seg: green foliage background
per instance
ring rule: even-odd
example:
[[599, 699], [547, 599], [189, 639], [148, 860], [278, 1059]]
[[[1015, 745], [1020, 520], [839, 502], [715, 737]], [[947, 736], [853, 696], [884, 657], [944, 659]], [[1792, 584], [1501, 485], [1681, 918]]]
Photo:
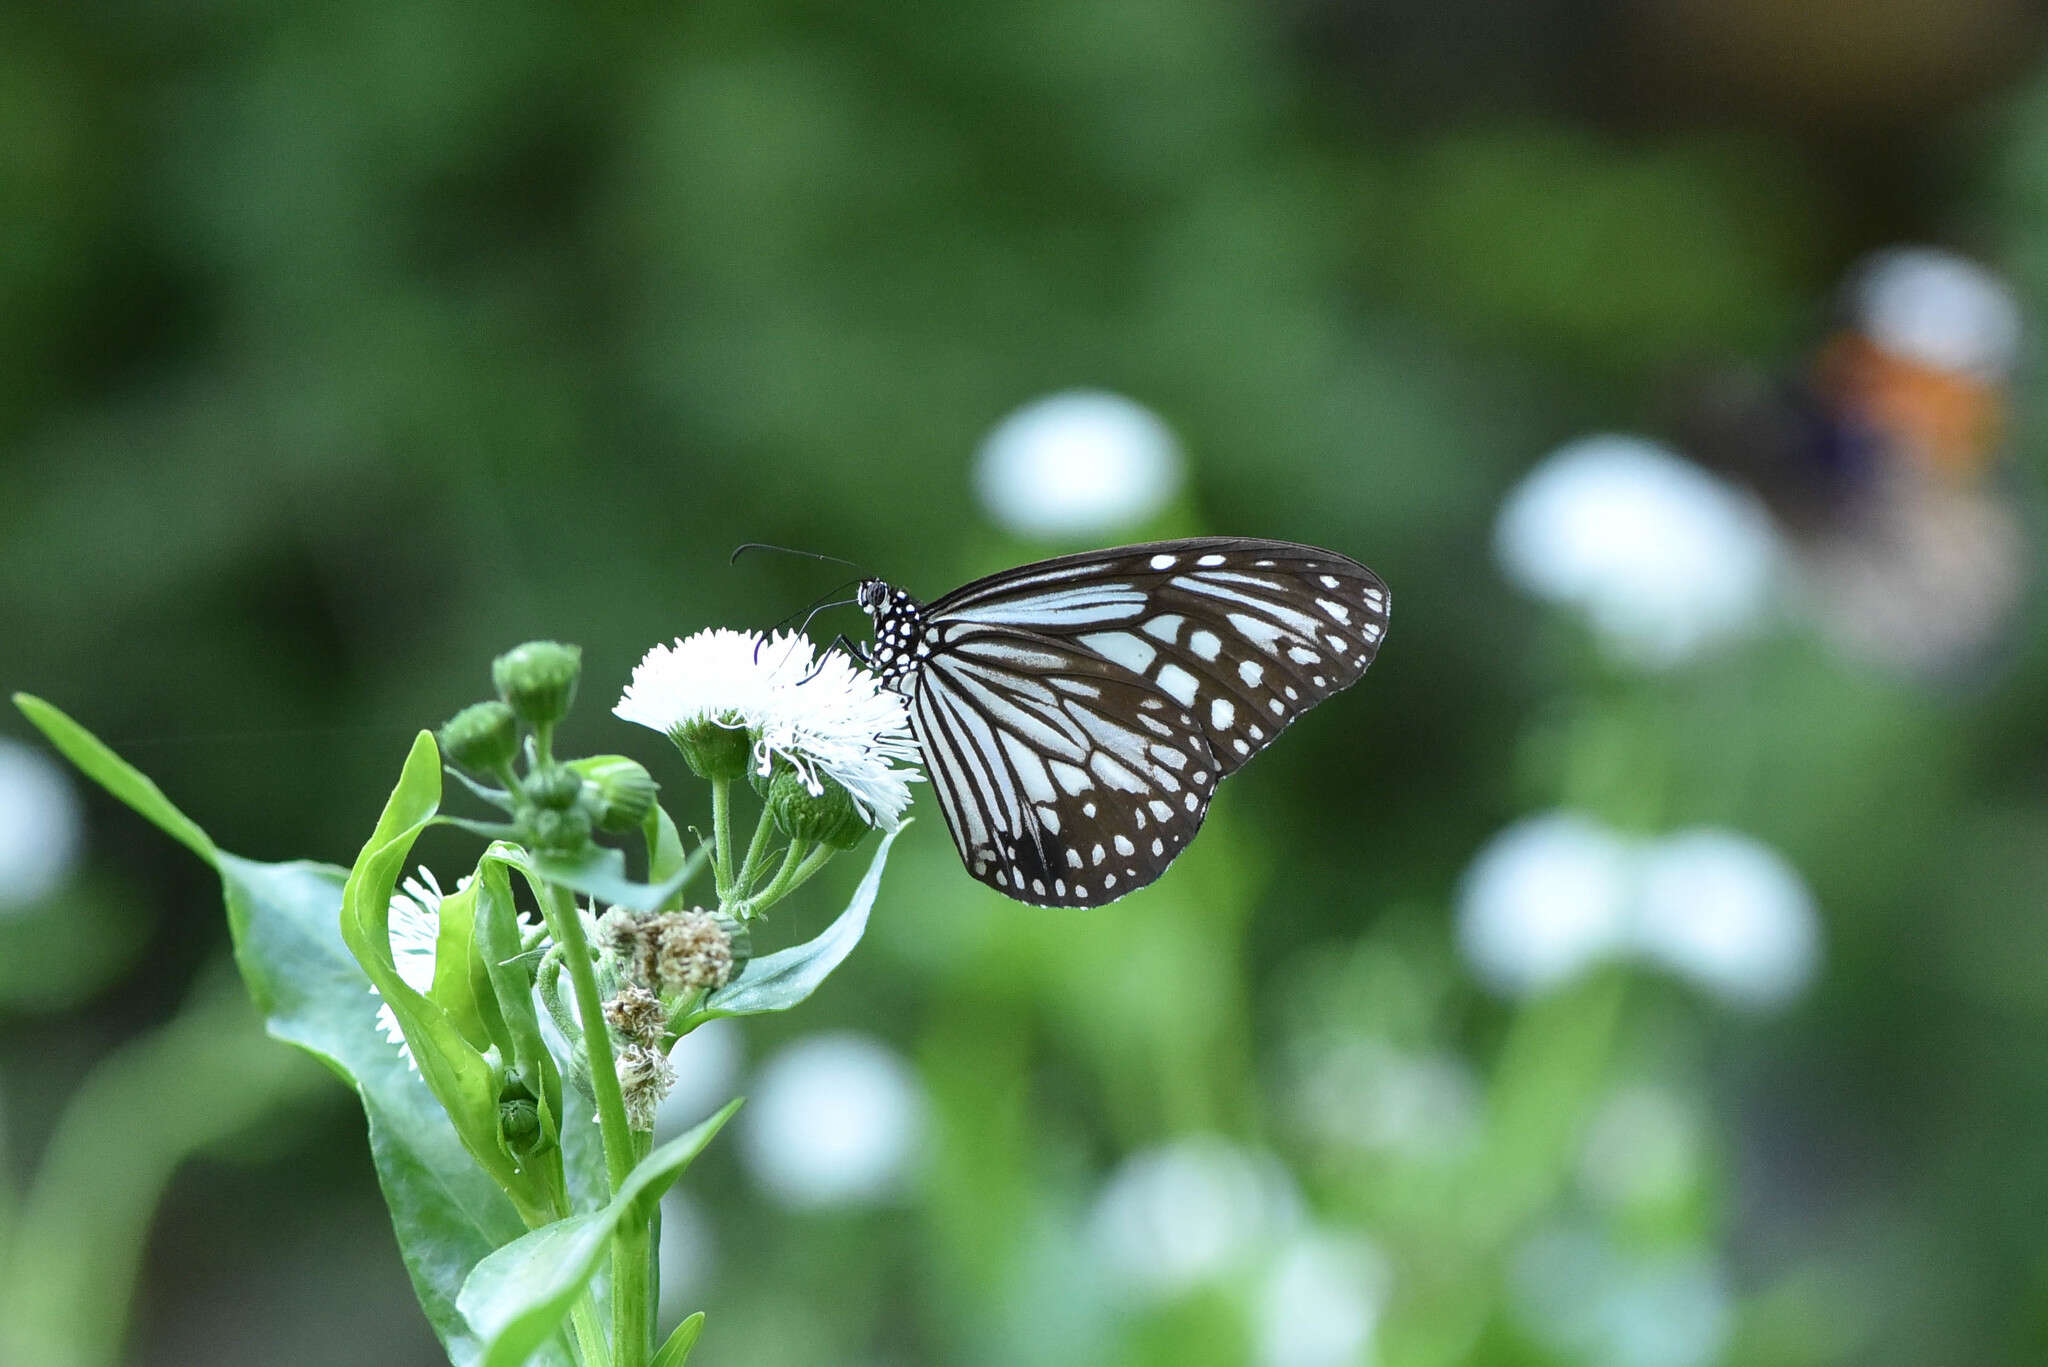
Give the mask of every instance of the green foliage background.
[[[1919, 690], [1844, 661], [1796, 627], [1655, 683], [1604, 675], [1578, 633], [1501, 584], [1487, 542], [1501, 494], [1537, 455], [1586, 428], [1656, 427], [1674, 373], [1732, 359], [1787, 365], [1816, 333], [1838, 272], [1870, 245], [1938, 239], [1999, 263], [2048, 317], [2048, 79], [2032, 18], [2001, 2], [1731, 7], [1708, 43], [1684, 25], [1703, 8], [1025, 0], [969, 5], [451, 6], [375, 0], [342, 7], [99, 2], [0, 9], [0, 680], [57, 701], [148, 771], [229, 850], [349, 862], [413, 733], [483, 692], [489, 656], [532, 635], [583, 642], [588, 685], [565, 745], [600, 752], [626, 743], [602, 705], [646, 645], [709, 624], [764, 626], [831, 585], [823, 566], [725, 555], [752, 538], [846, 554], [924, 595], [1053, 548], [1006, 540], [973, 502], [967, 459], [991, 423], [1025, 399], [1075, 384], [1126, 392], [1167, 417], [1190, 453], [1190, 492], [1153, 532], [1240, 531], [1333, 545], [1372, 563], [1400, 595], [1401, 617], [1372, 677], [1231, 784], [1177, 876], [1106, 913], [1033, 912], [974, 888], [930, 819], [899, 846], [867, 944], [799, 1019], [749, 1026], [755, 1058], [794, 1029], [881, 1023], [931, 1089], [937, 1142], [914, 1200], [870, 1215], [781, 1215], [716, 1145], [690, 1177], [718, 1232], [703, 1363], [1219, 1363], [1246, 1361], [1235, 1305], [1199, 1296], [1114, 1324], [1063, 1325], [1045, 1239], [1125, 1151], [1214, 1130], [1287, 1158], [1319, 1216], [1380, 1239], [1397, 1268], [1382, 1361], [1550, 1364], [1507, 1305], [1506, 1251], [1572, 1197], [1574, 1146], [1599, 1098], [1632, 1079], [1678, 1089], [1703, 1115], [1708, 1150], [1685, 1199], [1629, 1234], [1637, 1251], [1702, 1242], [1725, 1255], [1738, 1305], [1729, 1363], [2005, 1363], [2048, 1359], [2048, 918], [2048, 650], [2034, 621], [1999, 674], [1966, 690]], [[1791, 1014], [1743, 1019], [1656, 975], [1604, 977], [1520, 1011], [1481, 995], [1452, 954], [1449, 902], [1469, 855], [1511, 818], [1555, 804], [1587, 734], [1623, 738], [1601, 814], [1635, 830], [1722, 822], [1776, 845], [1809, 879], [1826, 917], [1826, 973]], [[353, 1100], [312, 1085], [177, 1173], [146, 1241], [132, 1362], [433, 1362], [378, 1207]], [[89, 873], [0, 942], [0, 1092], [11, 1175], [24, 1182], [82, 1073], [201, 989], [227, 938], [211, 876], [97, 796]], [[1492, 1137], [1466, 1167], [1415, 1172], [1317, 1151], [1289, 1128], [1282, 1083], [1295, 1044], [1343, 1028], [1466, 1056], [1486, 1080]], [[2039, 476], [2038, 372], [2028, 371], [2015, 459]], [[430, 860], [474, 854], [440, 832]]]

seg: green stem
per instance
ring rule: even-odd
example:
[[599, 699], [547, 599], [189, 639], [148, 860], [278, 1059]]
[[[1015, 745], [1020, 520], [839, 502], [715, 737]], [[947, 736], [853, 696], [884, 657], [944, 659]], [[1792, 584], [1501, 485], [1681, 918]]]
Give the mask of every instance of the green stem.
[[737, 896], [744, 898], [753, 882], [760, 876], [762, 866], [774, 829], [774, 822], [770, 814], [764, 809], [758, 818], [748, 849], [733, 890]]
[[838, 852], [833, 846], [824, 844], [813, 845], [793, 840], [778, 871], [769, 885], [756, 896], [743, 901], [736, 907], [743, 919], [757, 914], [794, 892], [819, 871]]
[[714, 868], [716, 888], [721, 904], [730, 896], [733, 882], [732, 856], [730, 780], [716, 777], [712, 782], [712, 802], [714, 837]]
[[[639, 1148], [627, 1118], [588, 943], [572, 893], [558, 885], [547, 882], [544, 910], [572, 982], [595, 1094], [606, 1162], [609, 1195], [617, 1195], [633, 1168]], [[644, 1367], [649, 1357], [647, 1283], [644, 1266], [648, 1255], [644, 1230], [621, 1230], [613, 1239], [613, 1362], [618, 1367]]]
[[601, 1321], [592, 1295], [586, 1290], [571, 1306], [571, 1322], [584, 1367], [610, 1367], [611, 1355], [607, 1346]]

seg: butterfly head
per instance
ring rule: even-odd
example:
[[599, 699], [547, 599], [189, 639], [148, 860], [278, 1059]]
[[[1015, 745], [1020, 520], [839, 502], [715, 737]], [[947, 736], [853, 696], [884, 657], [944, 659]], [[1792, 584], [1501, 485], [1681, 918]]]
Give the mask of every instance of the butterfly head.
[[878, 578], [868, 578], [859, 585], [856, 601], [873, 621], [874, 643], [868, 662], [882, 677], [885, 685], [908, 693], [907, 679], [929, 650], [923, 638], [923, 605], [906, 593]]

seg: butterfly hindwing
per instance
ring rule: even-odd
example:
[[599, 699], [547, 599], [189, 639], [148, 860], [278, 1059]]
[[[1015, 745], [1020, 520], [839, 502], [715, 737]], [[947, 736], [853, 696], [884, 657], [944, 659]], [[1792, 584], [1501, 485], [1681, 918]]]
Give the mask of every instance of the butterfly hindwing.
[[911, 695], [911, 715], [936, 793], [963, 862], [972, 876], [1013, 898], [1042, 905], [1091, 906], [1106, 903], [1156, 879], [1199, 829], [1220, 771], [1195, 715], [1149, 681], [1082, 647], [1037, 633], [978, 623], [927, 621], [929, 651]]
[[1310, 707], [1357, 681], [1371, 662], [1385, 633], [1391, 603], [1385, 586], [1370, 569], [1333, 552], [1293, 543], [1239, 538], [1194, 538], [1067, 556], [978, 580], [934, 602], [925, 611], [928, 622], [1000, 625], [1075, 644], [1144, 679], [1192, 715], [1208, 740], [1220, 775], [1239, 767]]

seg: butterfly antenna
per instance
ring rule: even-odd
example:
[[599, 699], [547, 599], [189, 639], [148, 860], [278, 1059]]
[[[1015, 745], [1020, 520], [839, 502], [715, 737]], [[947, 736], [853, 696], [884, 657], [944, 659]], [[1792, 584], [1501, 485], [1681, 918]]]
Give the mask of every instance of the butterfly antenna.
[[866, 571], [857, 563], [842, 557], [769, 543], [751, 542], [737, 546], [729, 558], [729, 565], [735, 563], [746, 552], [759, 550], [776, 552], [845, 565], [865, 577]]
[[796, 630], [799, 635], [806, 633], [810, 623], [820, 612], [834, 608], [857, 604], [858, 599], [839, 599], [835, 601], [824, 601], [860, 581], [853, 579], [841, 583], [813, 602], [790, 613], [766, 629], [755, 648], [756, 663], [758, 663], [759, 650], [769, 635], [784, 628], [799, 615], [803, 615], [803, 620]]

